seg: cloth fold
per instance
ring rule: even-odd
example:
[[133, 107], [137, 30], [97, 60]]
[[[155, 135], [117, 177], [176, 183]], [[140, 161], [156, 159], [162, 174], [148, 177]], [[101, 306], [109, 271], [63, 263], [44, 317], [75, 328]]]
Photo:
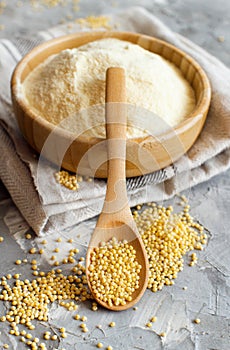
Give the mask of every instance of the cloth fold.
[[[0, 92], [0, 177], [10, 194], [15, 204], [26, 221], [38, 235], [51, 233], [55, 230], [62, 230], [97, 215], [101, 210], [105, 194], [106, 184], [104, 180], [95, 179], [91, 182], [83, 181], [78, 191], [71, 191], [57, 184], [54, 177], [56, 167], [44, 159], [38, 161], [38, 157], [25, 141], [20, 132], [12, 109], [10, 93], [10, 79], [15, 66], [22, 56], [39, 43], [52, 38], [72, 32], [91, 30], [87, 28], [81, 28], [79, 24], [72, 22], [72, 26], [64, 25], [52, 28], [45, 32], [40, 32], [34, 39], [19, 37], [15, 37], [12, 42], [8, 40], [0, 40], [0, 75], [1, 79]], [[169, 42], [181, 49], [197, 60], [206, 72], [212, 85], [212, 101], [206, 122], [199, 137], [191, 149], [181, 158], [171, 166], [151, 174], [135, 178], [127, 179], [127, 184], [130, 206], [150, 201], [161, 201], [170, 197], [183, 190], [209, 179], [230, 167], [230, 70], [224, 64], [201, 48], [184, 37], [172, 31], [157, 18], [141, 7], [135, 7], [109, 16], [111, 27], [115, 30], [132, 31], [156, 37]]]

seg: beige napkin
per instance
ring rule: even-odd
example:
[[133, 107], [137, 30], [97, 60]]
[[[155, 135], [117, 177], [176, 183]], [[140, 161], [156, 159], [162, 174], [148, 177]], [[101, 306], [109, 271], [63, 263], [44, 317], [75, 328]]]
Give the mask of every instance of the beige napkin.
[[[79, 191], [71, 191], [57, 184], [54, 179], [55, 167], [46, 161], [38, 162], [37, 157], [21, 136], [12, 110], [10, 94], [10, 78], [16, 64], [25, 53], [42, 41], [72, 32], [91, 29], [81, 28], [79, 24], [75, 23], [71, 25], [63, 25], [38, 34], [36, 38], [14, 38], [13, 42], [6, 40], [0, 40], [0, 75], [1, 79], [0, 90], [0, 176], [22, 216], [38, 235], [49, 233], [75, 225], [81, 221], [97, 215], [101, 211], [106, 185], [104, 180], [95, 180], [90, 183], [86, 181], [82, 182]], [[173, 165], [152, 174], [127, 180], [130, 206], [149, 201], [160, 201], [170, 197], [179, 192], [206, 180], [230, 167], [230, 70], [217, 59], [187, 39], [173, 32], [155, 17], [142, 8], [136, 7], [109, 17], [112, 28], [119, 30], [133, 31], [158, 37], [175, 45], [186, 52], [197, 60], [205, 70], [211, 82], [212, 88], [212, 100], [208, 117], [201, 135], [189, 152]]]

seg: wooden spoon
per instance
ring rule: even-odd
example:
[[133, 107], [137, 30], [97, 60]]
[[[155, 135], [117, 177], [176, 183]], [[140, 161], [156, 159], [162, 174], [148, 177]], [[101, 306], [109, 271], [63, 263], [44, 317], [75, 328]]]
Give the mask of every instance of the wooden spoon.
[[[107, 143], [108, 165], [107, 188], [104, 205], [96, 226], [91, 238], [88, 249], [86, 259], [86, 273], [90, 290], [97, 302], [106, 308], [116, 311], [124, 310], [129, 308], [139, 301], [147, 286], [148, 278], [148, 261], [145, 249], [132, 215], [128, 202], [126, 187], [126, 119], [127, 121], [126, 100], [125, 73], [124, 69], [115, 67], [107, 69], [106, 76], [106, 127]], [[97, 298], [92, 290], [89, 279], [89, 275], [90, 255], [92, 250], [100, 245], [100, 242], [108, 242], [114, 236], [118, 241], [127, 240], [129, 244], [133, 246], [136, 251], [136, 258], [138, 262], [142, 267], [140, 274], [139, 287], [132, 295], [132, 301], [126, 303], [125, 305], [111, 306]]]

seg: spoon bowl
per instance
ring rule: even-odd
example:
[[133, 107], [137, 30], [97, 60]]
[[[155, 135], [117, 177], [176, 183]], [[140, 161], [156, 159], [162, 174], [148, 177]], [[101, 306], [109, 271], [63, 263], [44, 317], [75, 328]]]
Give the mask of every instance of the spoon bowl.
[[[106, 75], [106, 129], [107, 141], [108, 169], [107, 190], [104, 205], [101, 213], [98, 219], [97, 224], [90, 241], [86, 257], [86, 274], [90, 290], [93, 296], [97, 302], [106, 308], [115, 311], [119, 311], [127, 309], [131, 307], [139, 301], [147, 286], [148, 280], [148, 258], [141, 238], [131, 212], [128, 202], [126, 187], [125, 163], [126, 159], [126, 104], [125, 81], [125, 73], [123, 69], [114, 67], [107, 70]], [[132, 294], [132, 300], [123, 305], [110, 305], [96, 297], [91, 285], [89, 277], [89, 268], [91, 261], [91, 252], [97, 247], [99, 247], [101, 242], [109, 242], [112, 238], [116, 238], [119, 243], [124, 240], [136, 250], [136, 260], [141, 266], [141, 270], [139, 274], [139, 287]]]

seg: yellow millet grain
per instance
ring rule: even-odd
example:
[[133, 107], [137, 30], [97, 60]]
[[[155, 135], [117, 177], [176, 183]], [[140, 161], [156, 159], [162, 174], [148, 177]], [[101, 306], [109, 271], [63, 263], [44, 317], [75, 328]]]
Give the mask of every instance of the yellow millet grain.
[[139, 275], [141, 270], [141, 266], [136, 259], [136, 251], [132, 246], [125, 242], [118, 242], [114, 237], [113, 239], [99, 247], [96, 248], [91, 252], [89, 270], [89, 279], [92, 290], [96, 297], [110, 306], [124, 305], [132, 300], [132, 295], [135, 290], [139, 288]]
[[194, 319], [194, 323], [199, 324], [200, 324], [201, 320], [199, 318], [195, 318], [197, 319]]
[[[174, 279], [177, 278], [178, 272], [182, 271], [184, 262], [183, 258], [186, 253], [195, 249], [200, 250], [204, 249], [201, 243], [201, 239], [205, 239], [208, 237], [203, 233], [204, 229], [200, 224], [196, 223], [189, 213], [189, 206], [184, 199], [185, 205], [181, 213], [174, 213], [171, 206], [167, 208], [162, 206], [158, 206], [153, 203], [149, 203], [147, 208], [146, 208], [141, 212], [134, 211], [133, 215], [142, 238], [147, 254], [149, 262], [149, 273], [148, 288], [155, 292], [162, 289], [163, 285], [170, 285], [174, 284]], [[192, 266], [196, 260], [195, 252], [193, 257]]]
[[158, 335], [161, 337], [166, 337], [166, 333], [164, 332], [162, 332]]
[[[53, 8], [59, 6], [65, 6], [67, 5], [67, 1], [61, 0], [29, 0], [31, 7], [35, 9], [44, 7], [49, 8]], [[72, 2], [73, 6], [77, 6], [76, 5], [79, 1], [76, 2], [76, 0], [72, 0]]]
[[155, 316], [154, 316], [150, 319], [150, 323], [151, 321], [153, 323], [157, 321], [157, 317]]
[[94, 15], [83, 18], [80, 18], [75, 20], [75, 23], [80, 24], [81, 27], [87, 27], [92, 29], [103, 28], [107, 29], [108, 30], [112, 29], [111, 25], [109, 24], [109, 20], [110, 21], [108, 17], [101, 15], [103, 16], [92, 16]]
[[55, 178], [58, 183], [67, 188], [71, 190], [72, 190], [76, 191], [79, 187], [77, 179], [77, 177], [78, 176], [70, 174], [68, 171], [66, 171], [63, 170], [56, 173], [55, 174]]
[[[17, 279], [12, 287], [4, 279], [2, 282], [3, 289], [0, 294], [0, 300], [7, 301], [11, 305], [10, 309], [5, 316], [2, 316], [1, 321], [3, 322], [7, 321], [14, 325], [21, 323], [25, 325], [28, 329], [34, 329], [35, 327], [31, 323], [32, 320], [37, 319], [40, 321], [48, 321], [49, 305], [51, 303], [60, 300], [73, 300], [68, 304], [72, 311], [74, 308], [76, 300], [83, 301], [92, 298], [88, 291], [87, 284], [87, 280], [85, 275], [77, 276], [73, 275], [65, 276], [62, 274], [58, 274], [53, 270], [44, 275], [46, 276], [36, 278], [30, 282], [27, 278], [25, 281]], [[28, 339], [28, 334], [26, 336]]]

